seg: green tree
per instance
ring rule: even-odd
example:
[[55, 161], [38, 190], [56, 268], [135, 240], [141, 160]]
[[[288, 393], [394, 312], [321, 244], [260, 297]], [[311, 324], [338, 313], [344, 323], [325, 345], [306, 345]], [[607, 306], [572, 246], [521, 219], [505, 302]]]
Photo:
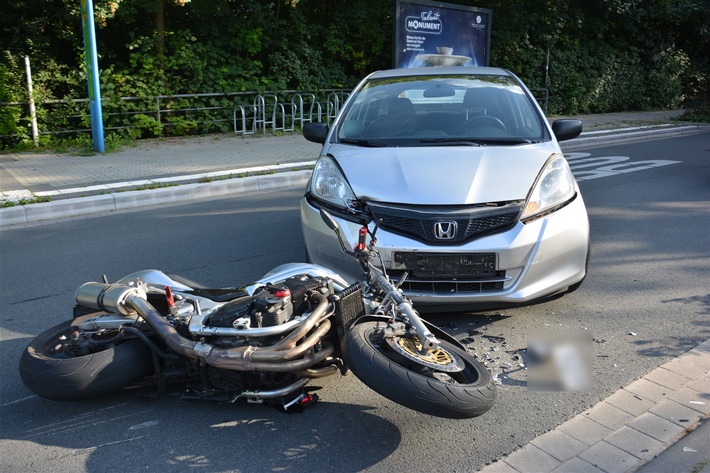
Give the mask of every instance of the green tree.
[[[119, 101], [121, 95], [150, 99], [157, 95], [290, 89], [305, 90], [352, 86], [367, 72], [392, 67], [392, 1], [378, 0], [94, 0], [102, 91], [110, 113], [135, 106], [136, 113], [147, 108]], [[690, 106], [710, 117], [710, 1], [701, 0], [451, 0], [449, 2], [493, 9], [491, 64], [513, 70], [533, 89], [550, 89], [549, 112], [555, 115]], [[25, 101], [23, 56], [31, 57], [36, 98], [40, 105], [48, 100], [81, 98], [87, 95], [83, 56], [84, 49], [79, 4], [74, 0], [8, 0], [0, 20], [0, 92], [5, 101]], [[17, 117], [17, 107], [0, 107], [0, 121], [4, 129], [25, 130], [24, 111]], [[41, 105], [42, 119], [62, 124], [70, 118]], [[144, 113], [140, 123], [153, 134], [158, 129]], [[186, 122], [173, 129], [195, 130], [191, 123]]]

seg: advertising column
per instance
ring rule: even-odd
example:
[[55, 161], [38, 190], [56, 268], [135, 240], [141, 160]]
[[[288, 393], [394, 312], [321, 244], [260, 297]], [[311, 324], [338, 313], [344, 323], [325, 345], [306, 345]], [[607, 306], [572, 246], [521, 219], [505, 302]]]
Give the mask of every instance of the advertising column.
[[394, 53], [395, 68], [447, 66], [488, 66], [489, 62], [492, 10], [421, 0], [414, 1], [396, 0], [395, 4]]

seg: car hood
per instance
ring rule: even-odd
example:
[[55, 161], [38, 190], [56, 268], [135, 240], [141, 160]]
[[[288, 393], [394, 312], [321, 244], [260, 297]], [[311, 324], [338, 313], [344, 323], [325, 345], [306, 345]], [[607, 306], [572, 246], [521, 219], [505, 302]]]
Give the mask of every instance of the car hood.
[[327, 153], [336, 159], [357, 197], [361, 200], [421, 205], [456, 205], [519, 200], [525, 200], [546, 159], [559, 150], [555, 142], [549, 142], [515, 146], [462, 146], [398, 148], [394, 147], [366, 148], [340, 144], [331, 145]]

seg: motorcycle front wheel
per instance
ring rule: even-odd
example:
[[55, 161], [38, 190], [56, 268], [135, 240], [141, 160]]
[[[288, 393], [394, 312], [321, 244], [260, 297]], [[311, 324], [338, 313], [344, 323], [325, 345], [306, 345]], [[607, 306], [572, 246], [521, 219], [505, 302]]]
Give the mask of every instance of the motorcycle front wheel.
[[[488, 411], [495, 404], [496, 388], [486, 367], [460, 348], [444, 340], [440, 340], [440, 349], [435, 352], [423, 355], [421, 364], [416, 362], [409, 356], [404, 356], [396, 350], [385, 340], [384, 333], [385, 324], [381, 322], [365, 322], [354, 326], [346, 333], [342, 348], [344, 358], [355, 375], [369, 387], [394, 402], [414, 410], [437, 417], [461, 419], [477, 417]], [[461, 365], [457, 371], [447, 370], [445, 365], [456, 360]], [[436, 368], [437, 363], [441, 365], [442, 370]]]
[[73, 354], [64, 349], [64, 343], [72, 334], [71, 321], [67, 321], [45, 331], [32, 340], [21, 356], [19, 368], [22, 381], [29, 390], [42, 397], [54, 400], [74, 400], [85, 399], [121, 389], [152, 372], [152, 362], [150, 350], [142, 341], [134, 338], [122, 338], [91, 353], [85, 354]]

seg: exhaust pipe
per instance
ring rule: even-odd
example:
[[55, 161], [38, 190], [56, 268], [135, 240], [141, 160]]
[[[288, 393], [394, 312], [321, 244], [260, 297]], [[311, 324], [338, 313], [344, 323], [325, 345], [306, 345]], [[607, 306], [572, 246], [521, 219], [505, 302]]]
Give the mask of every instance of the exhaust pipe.
[[[333, 370], [311, 369], [334, 353], [334, 346], [321, 340], [330, 329], [332, 325], [326, 316], [328, 301], [323, 295], [315, 294], [318, 304], [311, 314], [292, 332], [274, 345], [267, 347], [244, 346], [233, 348], [221, 348], [205, 342], [196, 342], [183, 336], [147, 301], [145, 292], [140, 289], [122, 285], [95, 283], [85, 283], [77, 290], [76, 299], [78, 304], [88, 307], [126, 315], [136, 313], [146, 321], [172, 350], [182, 356], [200, 359], [212, 366], [230, 370], [247, 371], [299, 372], [308, 377], [320, 377]], [[318, 328], [302, 342], [297, 343], [320, 322]], [[312, 350], [320, 342], [323, 348], [315, 354]]]
[[280, 389], [265, 391], [244, 391], [238, 396], [253, 399], [270, 399], [282, 397], [291, 393], [305, 386], [309, 380], [302, 378], [287, 386]]
[[75, 294], [75, 301], [81, 306], [113, 313], [118, 313], [124, 315], [133, 315], [135, 312], [126, 304], [128, 296], [136, 296], [145, 300], [147, 297], [145, 291], [139, 287], [134, 287], [118, 284], [109, 284], [94, 282], [87, 282], [78, 288]]

